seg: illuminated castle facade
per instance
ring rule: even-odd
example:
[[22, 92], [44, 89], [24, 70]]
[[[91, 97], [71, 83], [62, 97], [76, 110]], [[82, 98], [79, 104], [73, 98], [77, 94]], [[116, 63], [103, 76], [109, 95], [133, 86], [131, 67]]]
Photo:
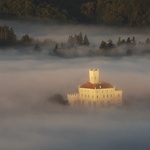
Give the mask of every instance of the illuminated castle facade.
[[68, 94], [67, 97], [68, 100], [71, 105], [79, 104], [80, 105], [106, 105], [110, 104], [121, 105], [122, 103], [122, 91], [120, 90], [116, 90], [116, 88], [110, 84], [108, 83], [99, 81], [99, 69], [90, 69], [89, 72], [89, 82], [85, 83], [81, 85], [79, 85], [78, 89], [78, 93], [72, 94]]

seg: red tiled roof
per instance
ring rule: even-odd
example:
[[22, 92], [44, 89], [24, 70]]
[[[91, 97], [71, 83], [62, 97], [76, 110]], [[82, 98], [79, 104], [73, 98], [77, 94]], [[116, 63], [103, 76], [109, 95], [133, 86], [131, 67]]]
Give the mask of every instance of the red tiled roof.
[[88, 82], [83, 84], [79, 87], [82, 88], [96, 89], [94, 88], [99, 89], [112, 88], [114, 87], [110, 84], [105, 82], [100, 82], [96, 84], [93, 84], [89, 82]]

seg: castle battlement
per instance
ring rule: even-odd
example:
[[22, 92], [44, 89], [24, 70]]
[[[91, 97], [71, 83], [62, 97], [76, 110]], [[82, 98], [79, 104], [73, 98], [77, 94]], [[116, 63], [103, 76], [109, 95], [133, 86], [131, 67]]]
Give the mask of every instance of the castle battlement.
[[109, 83], [100, 81], [99, 76], [99, 69], [89, 69], [89, 82], [82, 84], [79, 87], [78, 85], [78, 89], [79, 93], [69, 94], [68, 93], [67, 98], [69, 102], [71, 105], [75, 104], [90, 105], [95, 104], [93, 105], [100, 104], [119, 104], [119, 105], [122, 104], [122, 90], [116, 90], [114, 86]]

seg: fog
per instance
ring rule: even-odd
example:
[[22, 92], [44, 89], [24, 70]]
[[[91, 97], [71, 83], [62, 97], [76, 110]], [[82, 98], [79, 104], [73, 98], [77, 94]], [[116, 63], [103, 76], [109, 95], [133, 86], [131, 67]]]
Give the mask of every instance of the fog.
[[[78, 149], [83, 150], [99, 149], [106, 150], [125, 150], [129, 149], [144, 150], [149, 150], [150, 146], [149, 142], [150, 136], [150, 91], [149, 93], [150, 85], [150, 56], [113, 57], [87, 57], [67, 59], [44, 55], [17, 54], [13, 48], [11, 52], [1, 53], [0, 58], [0, 138], [0, 150], [50, 150], [48, 149], [56, 150], [74, 150]], [[53, 94], [60, 93], [66, 100], [66, 94], [77, 92], [77, 86], [89, 80], [88, 79], [88, 68], [100, 68], [100, 81], [106, 81], [111, 83], [119, 89], [123, 89], [123, 94], [124, 104], [120, 107], [112, 107], [86, 108], [66, 106], [51, 103], [49, 99]], [[98, 43], [103, 37], [115, 39], [120, 34], [125, 37], [134, 34], [140, 39], [145, 39], [148, 35], [147, 29], [142, 31], [127, 29], [110, 29], [107, 27], [90, 27], [91, 29], [82, 25], [63, 27], [57, 26], [39, 25], [31, 26], [20, 23], [1, 21], [1, 23], [11, 25], [19, 35], [30, 32], [35, 37], [42, 38], [48, 36], [53, 38], [55, 34], [55, 40], [65, 41], [69, 34], [74, 34], [81, 30], [88, 35], [94, 43]], [[107, 29], [105, 34], [104, 29]]]
[[106, 40], [107, 41], [110, 39], [112, 39], [115, 44], [119, 37], [126, 38], [135, 36], [136, 40], [144, 42], [149, 36], [150, 31], [149, 28], [122, 28], [105, 26], [83, 25], [78, 24], [76, 25], [59, 25], [52, 23], [54, 24], [36, 23], [34, 24], [32, 23], [20, 21], [12, 22], [13, 21], [0, 20], [0, 25], [7, 25], [10, 27], [12, 27], [17, 34], [18, 37], [20, 37], [25, 34], [28, 34], [32, 36], [32, 37], [36, 37], [40, 39], [49, 38], [51, 38], [59, 42], [66, 42], [68, 38], [69, 35], [79, 34], [77, 33], [81, 32], [84, 34], [87, 34], [92, 44], [94, 44], [99, 45], [102, 40]]

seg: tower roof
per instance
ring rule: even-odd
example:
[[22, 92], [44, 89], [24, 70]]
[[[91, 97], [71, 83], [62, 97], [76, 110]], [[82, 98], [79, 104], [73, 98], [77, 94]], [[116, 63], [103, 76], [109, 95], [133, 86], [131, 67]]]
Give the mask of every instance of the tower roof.
[[92, 71], [99, 71], [99, 69], [93, 68], [88, 70]]
[[83, 84], [79, 87], [82, 88], [95, 89], [101, 89], [112, 88], [114, 87], [110, 84], [106, 82], [101, 82], [94, 84], [93, 84], [89, 82]]

